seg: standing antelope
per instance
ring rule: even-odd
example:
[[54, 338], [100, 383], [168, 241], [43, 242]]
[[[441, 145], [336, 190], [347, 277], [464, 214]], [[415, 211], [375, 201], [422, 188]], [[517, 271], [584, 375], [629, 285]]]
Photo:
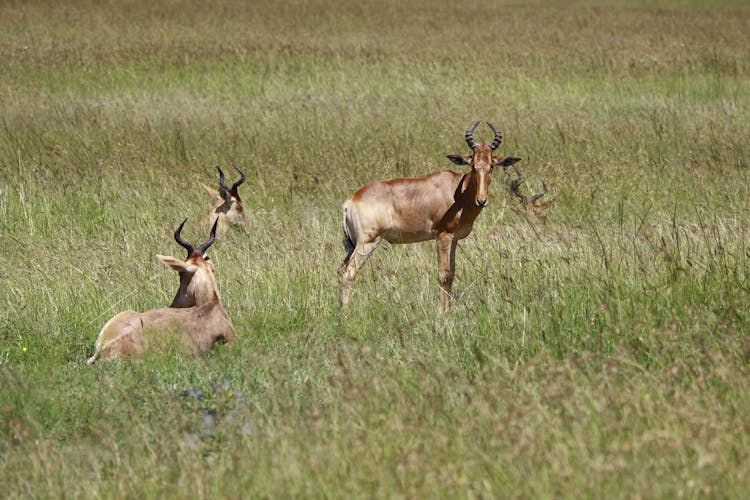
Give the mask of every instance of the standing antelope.
[[93, 356], [87, 361], [90, 365], [100, 359], [105, 360], [143, 353], [154, 347], [168, 347], [176, 342], [185, 353], [196, 354], [207, 352], [215, 342], [231, 342], [236, 336], [232, 323], [221, 301], [215, 280], [213, 266], [205, 252], [214, 242], [218, 220], [214, 222], [209, 239], [197, 248], [183, 240], [180, 235], [187, 218], [174, 233], [175, 241], [187, 250], [187, 261], [182, 261], [170, 256], [156, 255], [162, 263], [180, 273], [180, 287], [170, 307], [152, 310], [142, 313], [131, 311], [121, 312], [107, 322], [98, 335]]
[[239, 180], [230, 187], [226, 185], [224, 174], [221, 168], [217, 167], [219, 174], [219, 183], [220, 187], [219, 191], [204, 185], [204, 187], [208, 192], [217, 202], [212, 208], [209, 213], [203, 220], [208, 222], [209, 226], [219, 219], [219, 234], [223, 234], [227, 226], [231, 226], [240, 229], [245, 232], [249, 229], [250, 223], [244, 210], [242, 201], [238, 193], [238, 188], [246, 179], [245, 175], [239, 168], [234, 167], [241, 176]]
[[441, 294], [441, 312], [447, 313], [455, 267], [455, 253], [457, 242], [470, 234], [475, 220], [487, 204], [492, 171], [495, 166], [509, 167], [521, 159], [513, 157], [493, 157], [493, 152], [501, 143], [503, 136], [492, 124], [487, 123], [494, 133], [494, 139], [490, 145], [478, 144], [472, 135], [480, 122], [476, 121], [465, 133], [465, 139], [472, 152], [470, 156], [450, 155], [446, 157], [458, 165], [468, 165], [472, 169], [463, 175], [449, 170], [436, 172], [419, 178], [395, 179], [373, 182], [362, 187], [343, 203], [343, 226], [346, 255], [339, 270], [342, 311], [347, 312], [352, 284], [356, 275], [371, 254], [383, 239], [391, 243], [412, 243], [435, 239], [437, 243], [438, 265]]

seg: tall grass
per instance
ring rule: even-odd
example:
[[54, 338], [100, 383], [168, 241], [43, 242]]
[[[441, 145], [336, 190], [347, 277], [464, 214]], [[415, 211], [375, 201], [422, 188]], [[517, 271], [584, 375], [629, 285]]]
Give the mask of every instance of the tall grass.
[[[750, 214], [747, 139], [750, 135], [750, 12], [741, 2], [661, 1], [640, 4], [542, 1], [527, 5], [498, 2], [317, 2], [4, 2], [0, 8], [0, 243], [0, 483], [6, 496], [608, 496], [743, 496], [748, 487], [750, 411], [748, 392]], [[501, 153], [521, 157], [526, 189], [536, 191], [546, 182], [555, 201], [542, 219], [520, 216], [503, 173], [496, 172], [490, 204], [458, 251], [452, 312], [439, 317], [435, 245], [380, 246], [356, 280], [349, 320], [338, 320], [336, 269], [342, 257], [339, 203], [365, 182], [450, 168], [444, 155], [466, 153], [463, 132], [476, 119], [490, 120], [505, 133]], [[211, 248], [222, 298], [238, 332], [238, 341], [197, 360], [172, 354], [91, 367], [83, 365], [99, 329], [115, 312], [166, 306], [178, 284], [153, 255], [183, 251], [172, 240], [173, 229], [186, 215], [192, 223], [183, 235], [191, 241], [205, 240], [207, 230], [196, 223], [212, 204], [200, 184], [215, 184], [215, 166], [238, 165], [251, 175], [240, 189], [254, 223], [250, 235], [229, 233]]]

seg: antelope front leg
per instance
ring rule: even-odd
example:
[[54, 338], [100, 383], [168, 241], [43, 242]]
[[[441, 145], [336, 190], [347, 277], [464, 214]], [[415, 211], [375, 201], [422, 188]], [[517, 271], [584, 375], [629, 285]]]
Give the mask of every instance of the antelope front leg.
[[343, 263], [339, 271], [340, 279], [340, 303], [341, 311], [345, 316], [348, 312], [348, 307], [352, 285], [357, 274], [372, 253], [381, 241], [380, 236], [373, 241], [365, 243], [358, 242], [352, 254], [347, 261]]
[[454, 240], [453, 235], [448, 233], [443, 233], [437, 236], [438, 265], [439, 277], [441, 292], [441, 313], [445, 314], [448, 310], [449, 301], [451, 297], [451, 292], [455, 269], [455, 252], [458, 240]]

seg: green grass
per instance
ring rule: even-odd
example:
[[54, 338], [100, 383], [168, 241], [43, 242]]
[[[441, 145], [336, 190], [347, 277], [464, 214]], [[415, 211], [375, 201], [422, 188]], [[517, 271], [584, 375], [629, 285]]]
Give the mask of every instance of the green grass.
[[[211, 497], [220, 496], [407, 497], [742, 497], [750, 486], [750, 339], [750, 185], [748, 181], [750, 122], [750, 10], [737, 1], [578, 2], [316, 2], [4, 2], [0, 7], [0, 378], [0, 479], [5, 497]], [[343, 256], [339, 204], [365, 182], [452, 168], [445, 155], [467, 153], [463, 133], [478, 118], [495, 123], [506, 135], [500, 153], [521, 157], [526, 189], [538, 191], [546, 181], [555, 200], [542, 220], [519, 216], [503, 175], [496, 173], [490, 204], [459, 248], [452, 312], [438, 317], [439, 292], [434, 244], [380, 247], [356, 279], [349, 320], [339, 321], [336, 270]], [[196, 360], [176, 354], [85, 366], [100, 327], [117, 312], [167, 306], [178, 280], [156, 260], [155, 253], [183, 256], [171, 233], [184, 216], [195, 224], [212, 205], [201, 184], [215, 185], [215, 166], [240, 165], [250, 176], [240, 190], [254, 225], [249, 235], [230, 233], [211, 248], [221, 293], [239, 340]], [[190, 224], [182, 234], [190, 241], [204, 241], [206, 229]]]

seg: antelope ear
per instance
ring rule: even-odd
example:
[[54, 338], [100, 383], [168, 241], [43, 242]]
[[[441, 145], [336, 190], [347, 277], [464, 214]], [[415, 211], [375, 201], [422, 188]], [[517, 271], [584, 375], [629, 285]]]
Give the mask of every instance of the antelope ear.
[[157, 255], [156, 257], [166, 266], [178, 272], [195, 272], [196, 266], [170, 256]]
[[495, 165], [498, 166], [508, 167], [516, 163], [521, 160], [520, 158], [512, 157], [507, 157], [500, 159], [496, 159]]
[[458, 155], [448, 155], [447, 158], [457, 165], [470, 165], [470, 158], [472, 157], [465, 157]]
[[203, 185], [203, 186], [210, 195], [211, 196], [217, 200], [221, 202], [222, 198], [219, 192], [214, 189], [209, 187], [205, 185]]

